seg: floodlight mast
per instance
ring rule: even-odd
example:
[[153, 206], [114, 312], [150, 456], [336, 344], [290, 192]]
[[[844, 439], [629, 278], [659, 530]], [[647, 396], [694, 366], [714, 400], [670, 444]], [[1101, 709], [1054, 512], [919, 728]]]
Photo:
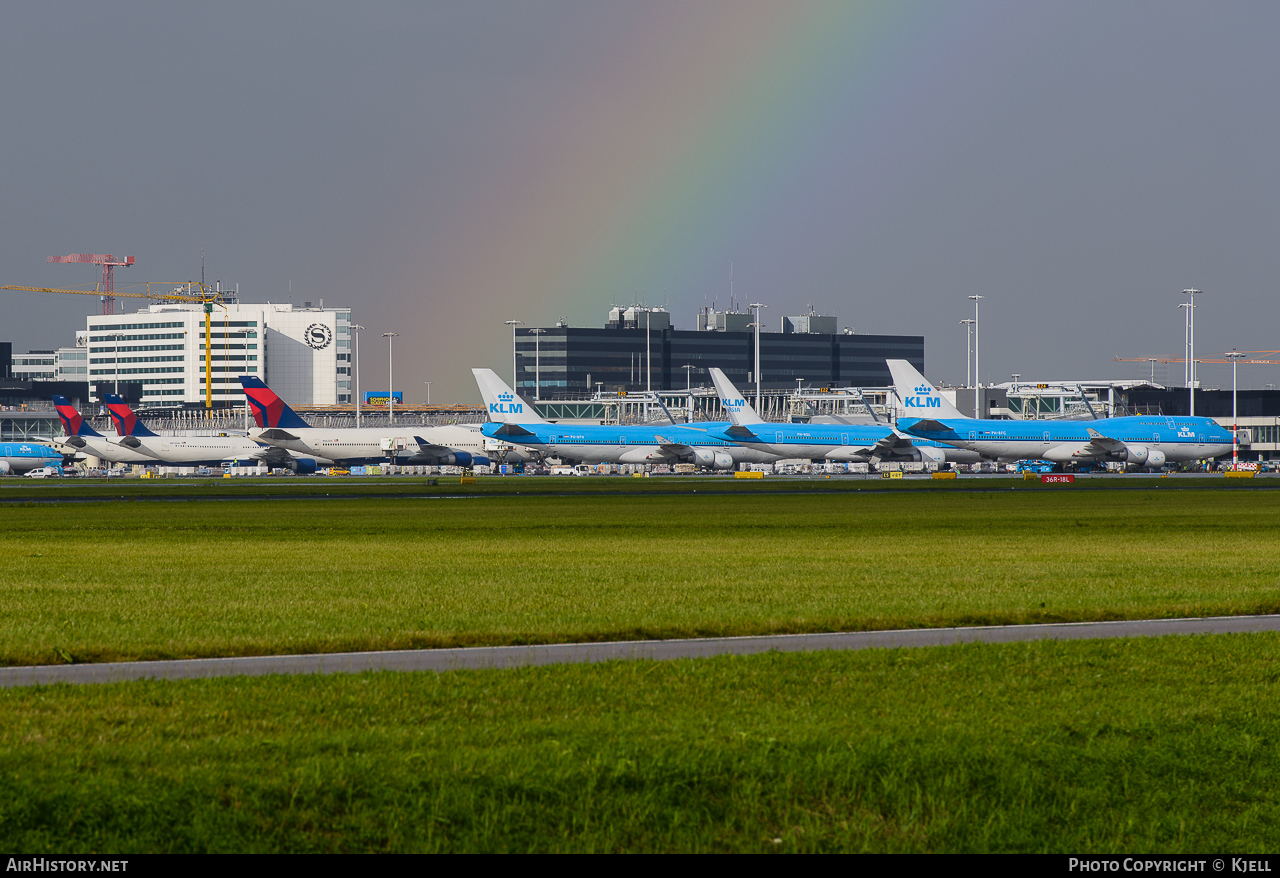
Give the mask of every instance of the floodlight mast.
[[360, 377], [359, 368], [359, 337], [360, 331], [365, 329], [366, 327], [357, 323], [350, 326], [355, 335], [355, 404], [356, 426], [358, 429], [361, 425]]
[[512, 326], [512, 347], [513, 369], [513, 377], [512, 386], [518, 395], [519, 388], [516, 371], [517, 371], [516, 346], [516, 327], [523, 325], [523, 321], [515, 320], [506, 320], [504, 324]]
[[981, 295], [971, 295], [967, 297], [975, 302], [975, 316], [973, 320], [973, 335], [974, 339], [973, 350], [974, 370], [975, 418], [981, 418], [980, 403], [980, 386], [979, 353], [979, 338], [978, 309], [979, 301], [985, 297]]
[[1182, 292], [1190, 298], [1187, 306], [1189, 316], [1188, 341], [1189, 357], [1188, 355], [1190, 380], [1189, 384], [1189, 415], [1195, 417], [1195, 388], [1198, 380], [1194, 350], [1194, 311], [1197, 306], [1194, 303], [1194, 297], [1203, 291], [1196, 289], [1187, 289]]
[[761, 411], [762, 391], [760, 357], [760, 338], [761, 320], [760, 309], [768, 306], [760, 303], [752, 303], [748, 307], [755, 310], [755, 320], [754, 324], [755, 332], [754, 345], [755, 367], [756, 400], [755, 405], [757, 414]]
[[1238, 470], [1238, 419], [1237, 396], [1237, 365], [1239, 360], [1247, 355], [1234, 350], [1224, 355], [1232, 361], [1233, 379], [1233, 424], [1232, 428], [1233, 440], [1233, 452], [1232, 471]]
[[394, 426], [394, 386], [392, 365], [392, 344], [394, 337], [398, 337], [398, 333], [392, 331], [383, 333], [383, 337], [388, 337], [389, 376], [388, 411], [390, 424]]

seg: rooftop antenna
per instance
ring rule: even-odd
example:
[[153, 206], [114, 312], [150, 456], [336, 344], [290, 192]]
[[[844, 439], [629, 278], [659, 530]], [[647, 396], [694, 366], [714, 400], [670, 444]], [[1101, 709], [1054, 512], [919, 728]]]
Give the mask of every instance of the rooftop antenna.
[[730, 260], [730, 293], [731, 297], [730, 306], [730, 311], [734, 311], [734, 277], [733, 262]]
[[204, 245], [202, 245], [201, 256], [201, 284], [203, 288], [205, 281], [205, 250]]

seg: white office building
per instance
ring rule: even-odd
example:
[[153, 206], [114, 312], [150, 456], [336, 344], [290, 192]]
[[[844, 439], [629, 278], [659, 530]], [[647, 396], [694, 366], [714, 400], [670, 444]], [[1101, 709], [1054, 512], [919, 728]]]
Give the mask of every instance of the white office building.
[[[232, 301], [216, 303], [212, 312], [208, 361], [214, 406], [244, 401], [239, 375], [253, 375], [268, 383], [289, 405], [308, 406], [351, 403], [351, 327], [350, 308], [312, 307], [309, 301], [299, 308], [289, 304], [243, 304]], [[91, 398], [98, 402], [98, 391], [109, 392], [116, 381], [142, 384], [142, 402], [149, 405], [200, 404], [206, 399], [206, 332], [204, 307], [197, 304], [157, 304], [131, 314], [95, 315], [88, 318], [88, 377]]]
[[19, 381], [87, 381], [87, 333], [77, 331], [76, 346], [59, 348], [52, 351], [31, 351], [13, 356], [12, 376]]

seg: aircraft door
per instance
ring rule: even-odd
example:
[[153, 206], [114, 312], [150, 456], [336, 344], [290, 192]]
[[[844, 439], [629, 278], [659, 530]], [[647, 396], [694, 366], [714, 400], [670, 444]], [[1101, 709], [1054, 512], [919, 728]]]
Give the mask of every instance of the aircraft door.
[[1043, 444], [1048, 445], [1050, 442], [1050, 433], [1047, 431], [1043, 433]]
[[976, 431], [969, 431], [969, 440], [972, 441], [976, 441]]
[[850, 445], [847, 432], [840, 434], [840, 439], [841, 445], [845, 446]]
[[625, 435], [619, 437], [618, 444], [621, 446], [625, 446], [627, 443], [627, 439]]
[[783, 432], [775, 432], [775, 439], [777, 444], [783, 444]]

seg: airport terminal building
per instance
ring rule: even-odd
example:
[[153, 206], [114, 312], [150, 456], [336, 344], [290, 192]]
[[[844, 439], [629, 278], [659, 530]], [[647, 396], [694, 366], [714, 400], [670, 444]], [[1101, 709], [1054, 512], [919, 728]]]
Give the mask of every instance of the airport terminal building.
[[[345, 404], [352, 401], [350, 308], [312, 307], [309, 301], [299, 308], [291, 304], [242, 304], [230, 301], [213, 306], [209, 365], [214, 406], [239, 405], [245, 399], [238, 378], [242, 374], [259, 376], [292, 404], [301, 406]], [[202, 306], [191, 304], [157, 304], [131, 314], [94, 315], [88, 318], [86, 345], [90, 399], [95, 402], [121, 384], [140, 384], [139, 404], [149, 407], [204, 404], [206, 385], [205, 313]]]
[[[598, 390], [635, 392], [681, 390], [689, 386], [710, 385], [707, 367], [718, 367], [743, 390], [754, 386], [755, 340], [750, 314], [704, 310], [699, 315], [697, 330], [677, 330], [671, 324], [670, 313], [661, 308], [613, 308], [604, 328], [578, 328], [562, 324], [544, 328], [517, 328], [515, 345], [517, 390], [523, 395], [545, 399], [576, 397]], [[798, 380], [811, 387], [885, 387], [892, 383], [885, 359], [904, 358], [924, 371], [924, 336], [855, 334], [850, 328], [837, 333], [835, 317], [812, 314], [782, 318], [779, 332], [760, 332], [760, 367], [763, 389], [795, 389]]]

